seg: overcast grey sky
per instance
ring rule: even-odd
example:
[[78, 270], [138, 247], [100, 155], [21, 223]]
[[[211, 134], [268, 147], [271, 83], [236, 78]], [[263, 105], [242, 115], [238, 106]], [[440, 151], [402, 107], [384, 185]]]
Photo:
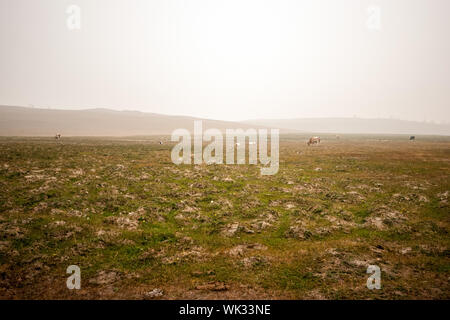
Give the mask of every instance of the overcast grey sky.
[[[309, 0], [71, 0], [0, 0], [0, 104], [77, 109], [97, 107], [138, 110], [158, 113], [187, 115], [228, 120], [240, 120], [254, 118], [334, 117], [392, 117], [410, 120], [450, 122], [450, 0]], [[70, 30], [67, 26], [69, 15], [66, 11], [71, 4], [81, 7], [81, 29]], [[367, 11], [371, 5], [380, 8], [379, 20], [375, 10]]]

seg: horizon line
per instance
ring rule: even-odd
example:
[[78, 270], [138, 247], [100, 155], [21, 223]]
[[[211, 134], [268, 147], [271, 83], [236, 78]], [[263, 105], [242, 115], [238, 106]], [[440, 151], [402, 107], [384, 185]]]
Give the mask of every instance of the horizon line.
[[81, 111], [104, 110], [118, 112], [133, 112], [145, 114], [150, 114], [167, 116], [178, 117], [185, 117], [196, 118], [202, 120], [206, 120], [230, 122], [244, 123], [251, 121], [264, 121], [268, 120], [273, 121], [300, 120], [330, 119], [347, 119], [370, 120], [394, 120], [408, 122], [412, 122], [428, 124], [443, 125], [450, 125], [450, 121], [439, 122], [438, 120], [410, 120], [392, 117], [373, 117], [351, 116], [329, 116], [307, 117], [277, 118], [258, 118], [239, 120], [226, 120], [193, 115], [181, 114], [172, 114], [138, 110], [132, 109], [113, 109], [110, 107], [83, 107], [80, 109], [71, 106], [65, 107], [36, 106], [31, 104], [29, 106], [19, 105], [0, 104], [0, 107], [11, 107], [31, 109], [44, 110], [69, 111]]

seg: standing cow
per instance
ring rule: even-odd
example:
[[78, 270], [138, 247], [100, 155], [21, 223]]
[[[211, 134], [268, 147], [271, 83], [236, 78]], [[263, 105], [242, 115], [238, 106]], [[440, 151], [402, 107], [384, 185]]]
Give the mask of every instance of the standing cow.
[[311, 137], [307, 143], [308, 146], [316, 144], [319, 144], [320, 142], [320, 137], [316, 136], [312, 137]]

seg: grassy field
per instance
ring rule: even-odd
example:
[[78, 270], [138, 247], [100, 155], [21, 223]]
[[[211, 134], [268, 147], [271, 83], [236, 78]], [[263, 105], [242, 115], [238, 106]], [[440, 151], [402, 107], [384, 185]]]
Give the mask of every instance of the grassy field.
[[[411, 142], [404, 136], [324, 136], [320, 146], [306, 147], [306, 136], [281, 136], [279, 173], [273, 176], [261, 176], [257, 165], [173, 165], [170, 159], [171, 143], [158, 144], [159, 137], [111, 139], [85, 138], [64, 138], [60, 141], [48, 138], [0, 138], [0, 298], [51, 299], [205, 299], [450, 299], [449, 203], [450, 179], [450, 138], [428, 137]], [[69, 290], [66, 286], [66, 267], [77, 264], [81, 269], [81, 290]], [[366, 287], [367, 267], [372, 264], [381, 267], [381, 290], [370, 290]]]

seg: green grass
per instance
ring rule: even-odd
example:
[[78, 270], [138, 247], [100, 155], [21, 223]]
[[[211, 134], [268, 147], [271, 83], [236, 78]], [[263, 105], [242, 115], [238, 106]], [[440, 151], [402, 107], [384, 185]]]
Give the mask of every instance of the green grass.
[[[155, 138], [137, 142], [102, 138], [66, 138], [59, 142], [43, 138], [0, 138], [0, 298], [143, 298], [142, 290], [164, 288], [166, 298], [300, 298], [359, 299], [450, 298], [449, 216], [448, 193], [450, 189], [450, 139], [430, 137], [412, 144], [395, 135], [387, 143], [363, 136], [342, 136], [339, 141], [327, 136], [319, 147], [307, 147], [302, 136], [290, 135], [281, 137], [279, 173], [273, 176], [261, 176], [258, 165], [173, 165], [170, 159], [171, 144], [158, 145]], [[69, 264], [79, 264], [83, 275], [83, 295], [79, 296], [65, 288], [65, 270]], [[384, 289], [376, 292], [365, 289], [366, 271], [368, 264], [381, 265]], [[228, 291], [197, 290], [197, 284], [220, 282], [227, 284]], [[103, 272], [117, 272], [114, 282], [98, 285], [90, 284]], [[306, 235], [302, 238], [289, 236], [293, 225]], [[227, 228], [234, 223], [239, 224], [235, 233], [226, 235]], [[245, 246], [240, 254], [230, 254], [238, 245]], [[381, 228], [372, 222], [380, 217]]]

